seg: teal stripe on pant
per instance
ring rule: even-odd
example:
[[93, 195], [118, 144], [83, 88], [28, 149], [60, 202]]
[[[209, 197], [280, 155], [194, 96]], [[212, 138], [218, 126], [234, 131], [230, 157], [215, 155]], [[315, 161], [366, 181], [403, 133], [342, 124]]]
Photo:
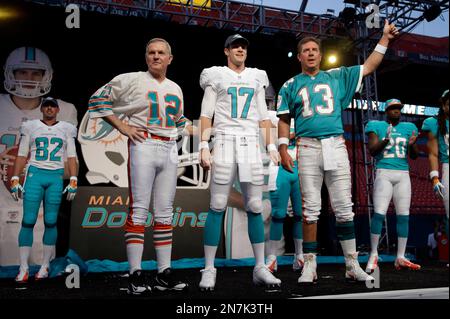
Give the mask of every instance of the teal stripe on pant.
[[204, 245], [209, 246], [217, 246], [219, 245], [222, 226], [224, 211], [218, 212], [210, 209], [208, 213], [205, 225], [204, 232]]
[[251, 244], [255, 244], [262, 243], [265, 241], [264, 234], [264, 226], [261, 214], [259, 213], [247, 212], [248, 220], [248, 232]]
[[340, 223], [336, 223], [336, 227], [337, 237], [339, 241], [343, 241], [348, 240], [355, 239], [354, 223], [355, 222], [351, 221], [350, 222]]
[[397, 236], [401, 238], [408, 238], [409, 228], [409, 215], [397, 215]]
[[318, 243], [316, 242], [303, 242], [303, 250], [305, 254], [309, 253], [313, 253], [316, 254], [318, 250]]
[[371, 233], [376, 235], [380, 235], [382, 230], [383, 221], [385, 220], [385, 216], [381, 214], [375, 213], [374, 213], [372, 217], [371, 224]]

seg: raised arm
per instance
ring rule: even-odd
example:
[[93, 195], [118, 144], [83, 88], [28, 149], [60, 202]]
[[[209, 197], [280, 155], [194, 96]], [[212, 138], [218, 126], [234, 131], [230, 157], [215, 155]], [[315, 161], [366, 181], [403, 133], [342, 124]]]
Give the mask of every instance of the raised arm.
[[367, 59], [364, 63], [363, 77], [369, 75], [375, 71], [381, 63], [384, 57], [386, 51], [391, 40], [395, 38], [399, 33], [398, 29], [396, 28], [394, 24], [389, 24], [388, 20], [385, 20], [385, 26], [384, 24], [383, 34], [377, 45], [375, 49], [372, 53]]

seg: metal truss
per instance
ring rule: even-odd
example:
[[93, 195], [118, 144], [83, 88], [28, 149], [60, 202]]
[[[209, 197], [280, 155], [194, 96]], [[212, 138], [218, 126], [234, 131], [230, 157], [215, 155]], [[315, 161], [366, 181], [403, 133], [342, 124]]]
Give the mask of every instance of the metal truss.
[[[355, 20], [358, 20], [363, 23], [370, 13], [365, 11], [368, 5], [373, 4], [377, 5], [379, 9], [381, 24], [386, 17], [391, 23], [395, 23], [398, 29], [404, 34], [411, 31], [420, 23], [426, 20], [427, 14], [431, 11], [433, 6], [438, 7], [441, 13], [449, 10], [449, 0], [371, 0], [345, 0], [344, 2], [353, 4], [356, 11]], [[376, 38], [380, 31], [375, 28], [373, 29], [369, 29], [366, 35], [355, 39], [355, 44], [367, 41], [376, 41]]]
[[109, 14], [125, 15], [146, 17], [184, 24], [211, 27], [238, 32], [273, 34], [280, 32], [286, 32], [294, 35], [298, 38], [308, 35], [323, 38], [343, 38], [347, 35], [340, 35], [337, 31], [341, 26], [338, 18], [332, 15], [323, 14], [323, 15], [307, 13], [301, 10], [297, 11], [282, 9], [227, 0], [218, 1], [210, 0], [184, 0], [180, 1], [162, 0], [26, 0], [28, 1], [47, 5], [60, 6], [66, 6], [70, 4], [78, 4], [81, 9]]

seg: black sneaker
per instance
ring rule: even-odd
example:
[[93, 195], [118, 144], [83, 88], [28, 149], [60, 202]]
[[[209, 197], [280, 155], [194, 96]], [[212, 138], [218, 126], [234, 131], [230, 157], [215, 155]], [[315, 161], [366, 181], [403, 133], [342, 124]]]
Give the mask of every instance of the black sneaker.
[[138, 270], [131, 274], [130, 273], [129, 280], [127, 291], [128, 294], [137, 295], [139, 295], [151, 293], [151, 289], [150, 285], [147, 284], [146, 276], [145, 275], [141, 270]]
[[155, 279], [156, 283], [154, 287], [156, 289], [160, 291], [172, 290], [177, 291], [184, 291], [188, 289], [188, 284], [175, 279], [173, 274], [171, 268], [167, 268], [162, 272], [157, 274]]

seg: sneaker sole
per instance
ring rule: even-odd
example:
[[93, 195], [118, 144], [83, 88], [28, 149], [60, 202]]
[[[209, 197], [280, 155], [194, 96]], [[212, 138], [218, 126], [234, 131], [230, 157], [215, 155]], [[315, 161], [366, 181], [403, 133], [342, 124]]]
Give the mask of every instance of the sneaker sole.
[[273, 284], [259, 283], [255, 283], [254, 281], [254, 284], [255, 286], [263, 288], [265, 291], [266, 292], [277, 292], [281, 291], [281, 283], [279, 284]]
[[297, 285], [302, 286], [312, 286], [317, 284], [318, 282], [318, 280], [316, 279], [311, 282], [298, 282], [297, 280]]
[[210, 292], [214, 291], [215, 287], [199, 287], [199, 290], [203, 292]]
[[137, 292], [129, 291], [131, 290], [127, 289], [127, 294], [130, 295], [139, 296], [149, 294], [151, 294], [151, 291]]
[[359, 283], [374, 282], [375, 279], [363, 280], [358, 280], [355, 278], [351, 277], [347, 277], [345, 278], [346, 282], [351, 283]]
[[276, 287], [281, 287], [281, 283], [277, 284], [269, 284], [262, 282], [254, 282], [253, 281], [254, 285], [259, 286], [264, 286], [269, 288], [273, 287], [271, 288]]
[[404, 270], [418, 271], [422, 269], [420, 268], [415, 268], [417, 269], [413, 268], [400, 266], [395, 266], [395, 269], [399, 271]]
[[181, 288], [172, 288], [160, 286], [154, 286], [153, 288], [159, 291], [187, 291], [189, 287], [187, 284], [185, 287]]

